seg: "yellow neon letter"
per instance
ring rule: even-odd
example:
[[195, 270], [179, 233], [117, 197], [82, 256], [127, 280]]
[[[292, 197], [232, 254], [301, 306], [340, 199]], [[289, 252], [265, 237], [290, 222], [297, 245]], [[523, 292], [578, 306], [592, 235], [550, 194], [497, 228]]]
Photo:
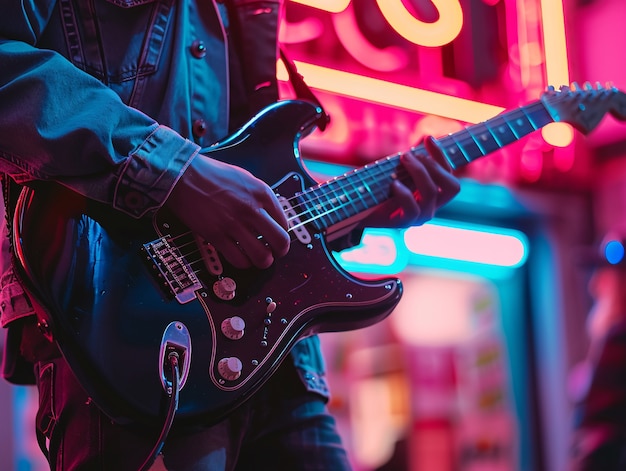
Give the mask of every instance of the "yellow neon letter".
[[346, 9], [349, 4], [351, 0], [290, 0], [295, 3], [299, 3], [305, 5], [315, 8], [333, 13], [338, 13]]
[[439, 47], [449, 43], [459, 34], [463, 24], [463, 12], [459, 0], [431, 0], [438, 11], [439, 17], [437, 21], [431, 23], [420, 21], [407, 11], [401, 0], [377, 0], [378, 7], [390, 25], [401, 35], [408, 40], [418, 45], [433, 47]]

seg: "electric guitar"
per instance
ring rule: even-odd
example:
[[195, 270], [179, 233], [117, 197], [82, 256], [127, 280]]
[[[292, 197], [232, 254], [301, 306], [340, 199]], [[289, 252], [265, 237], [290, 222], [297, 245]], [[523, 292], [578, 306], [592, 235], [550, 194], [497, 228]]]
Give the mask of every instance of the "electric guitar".
[[[337, 264], [326, 242], [330, 229], [346, 224], [387, 200], [393, 179], [411, 181], [399, 165], [400, 154], [390, 156], [320, 184], [308, 175], [300, 158], [299, 141], [313, 129], [323, 110], [307, 102], [289, 99], [267, 107], [228, 139], [202, 151], [210, 157], [241, 166], [273, 186], [290, 221], [291, 249], [268, 269], [236, 270], [208, 243], [199, 239], [163, 209], [148, 220], [136, 220], [99, 205], [57, 184], [45, 183], [21, 190], [14, 216], [14, 248], [21, 276], [47, 313], [53, 334], [69, 364], [92, 398], [110, 417], [121, 422], [159, 423], [169, 378], [164, 370], [165, 356], [173, 350], [180, 353], [181, 391], [176, 423], [216, 422], [253, 395], [277, 368], [297, 341], [314, 333], [358, 329], [378, 322], [390, 314], [402, 296], [401, 281], [393, 277], [366, 281], [346, 272]], [[626, 95], [615, 88], [572, 87], [549, 88], [539, 100], [435, 141], [454, 169], [493, 152], [556, 120], [569, 123], [585, 134], [594, 128], [608, 111], [619, 119], [626, 119]], [[421, 145], [407, 152], [422, 152]]]

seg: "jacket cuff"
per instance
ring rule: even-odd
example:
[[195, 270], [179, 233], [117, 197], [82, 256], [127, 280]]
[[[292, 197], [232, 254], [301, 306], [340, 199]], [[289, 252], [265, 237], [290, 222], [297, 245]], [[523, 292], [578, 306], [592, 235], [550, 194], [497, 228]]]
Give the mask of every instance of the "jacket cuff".
[[144, 216], [148, 212], [156, 210], [162, 206], [176, 183], [194, 157], [199, 153], [200, 147], [196, 144], [182, 137], [176, 132], [165, 126], [158, 126], [139, 147], [130, 155], [116, 186], [113, 200], [115, 208], [137, 218]]

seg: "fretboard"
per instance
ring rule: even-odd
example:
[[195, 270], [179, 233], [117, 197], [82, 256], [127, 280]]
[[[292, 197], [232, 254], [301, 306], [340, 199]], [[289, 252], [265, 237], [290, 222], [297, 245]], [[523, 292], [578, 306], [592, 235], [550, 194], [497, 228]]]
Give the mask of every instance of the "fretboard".
[[[303, 219], [314, 222], [318, 228], [322, 230], [356, 216], [382, 203], [390, 197], [390, 186], [396, 178], [414, 190], [412, 180], [400, 164], [400, 153], [384, 158], [308, 189], [298, 196], [307, 213]], [[512, 143], [554, 121], [540, 100], [529, 105], [503, 113], [487, 121], [467, 127], [460, 131], [440, 138], [435, 141], [452, 168], [456, 169]], [[423, 144], [410, 149], [409, 153], [422, 154], [426, 152]]]

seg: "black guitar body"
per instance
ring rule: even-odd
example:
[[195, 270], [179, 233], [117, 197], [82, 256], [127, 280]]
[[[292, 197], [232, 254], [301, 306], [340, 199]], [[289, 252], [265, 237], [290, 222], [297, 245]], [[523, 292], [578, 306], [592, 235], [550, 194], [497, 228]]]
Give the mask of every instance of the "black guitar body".
[[[273, 373], [298, 339], [320, 332], [357, 329], [379, 321], [388, 315], [400, 300], [402, 289], [398, 279], [363, 281], [347, 273], [337, 264], [326, 245], [323, 231], [312, 221], [293, 231], [290, 252], [266, 270], [237, 270], [209, 250], [164, 210], [149, 220], [136, 220], [105, 208], [53, 183], [22, 190], [15, 217], [15, 247], [23, 278], [47, 311], [55, 338], [76, 375], [93, 399], [111, 418], [124, 423], [160, 424], [165, 394], [162, 375], [163, 345], [173, 329], [188, 332], [191, 344], [184, 360], [187, 371], [176, 420], [176, 424], [215, 423], [256, 392]], [[204, 151], [212, 157], [242, 166], [273, 186], [278, 195], [288, 200], [315, 183], [301, 165], [298, 142], [319, 116], [319, 108], [301, 101], [285, 101], [266, 109], [231, 138]], [[225, 335], [223, 324], [236, 317], [246, 322], [240, 339]], [[238, 359], [241, 371], [223, 371], [219, 360]], [[157, 257], [162, 244], [171, 245], [162, 260]], [[220, 284], [225, 280], [236, 282], [236, 290], [227, 284], [226, 292]], [[191, 267], [191, 272], [180, 277], [179, 270]]]
[[[149, 424], [160, 423], [169, 378], [163, 370], [168, 352], [180, 353], [183, 385], [176, 422], [180, 424], [215, 423], [256, 392], [275, 371], [297, 340], [317, 332], [351, 330], [374, 324], [389, 315], [401, 298], [402, 288], [399, 279], [360, 280], [339, 267], [326, 245], [325, 237], [341, 224], [379, 205], [390, 196], [390, 185], [397, 179], [415, 189], [397, 153], [318, 185], [307, 173], [299, 156], [299, 140], [313, 129], [322, 112], [314, 105], [300, 101], [284, 101], [266, 108], [233, 136], [203, 152], [211, 157], [241, 166], [273, 186], [290, 221], [291, 247], [289, 253], [266, 270], [238, 270], [226, 263], [207, 242], [199, 240], [163, 209], [150, 220], [136, 220], [101, 206], [53, 183], [22, 190], [14, 216], [14, 248], [20, 273], [46, 311], [56, 340], [79, 380], [100, 407], [118, 422]], [[457, 169], [556, 121], [567, 122], [584, 133], [593, 129], [607, 112], [621, 120], [626, 119], [626, 95], [618, 89], [576, 85], [555, 90], [552, 86], [536, 101], [436, 140], [436, 145], [452, 168]], [[427, 152], [422, 144], [405, 152], [416, 154]]]

